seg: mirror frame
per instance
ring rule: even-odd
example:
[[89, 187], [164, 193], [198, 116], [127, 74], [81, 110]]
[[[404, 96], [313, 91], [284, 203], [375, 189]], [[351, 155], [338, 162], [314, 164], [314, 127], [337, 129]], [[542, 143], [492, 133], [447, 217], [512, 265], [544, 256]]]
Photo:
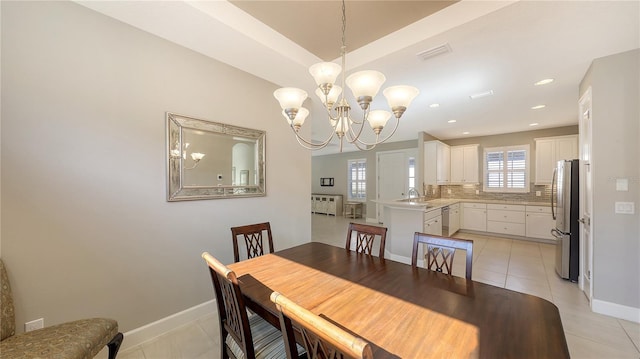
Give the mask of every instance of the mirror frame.
[[[217, 122], [213, 122], [167, 112], [166, 117], [166, 155], [167, 177], [167, 202], [177, 201], [234, 198], [266, 196], [265, 153], [265, 145], [266, 131], [250, 129]], [[183, 138], [185, 129], [202, 131], [234, 137], [240, 137], [255, 141], [257, 150], [255, 159], [257, 179], [255, 185], [246, 185], [188, 186], [183, 183], [184, 177]]]

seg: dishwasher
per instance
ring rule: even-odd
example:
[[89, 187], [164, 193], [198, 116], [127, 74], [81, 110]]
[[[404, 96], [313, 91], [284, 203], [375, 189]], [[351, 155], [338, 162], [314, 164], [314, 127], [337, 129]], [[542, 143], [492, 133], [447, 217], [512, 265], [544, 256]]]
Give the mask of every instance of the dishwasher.
[[442, 236], [448, 237], [449, 235], [449, 214], [450, 210], [449, 206], [444, 206], [441, 213], [442, 219]]

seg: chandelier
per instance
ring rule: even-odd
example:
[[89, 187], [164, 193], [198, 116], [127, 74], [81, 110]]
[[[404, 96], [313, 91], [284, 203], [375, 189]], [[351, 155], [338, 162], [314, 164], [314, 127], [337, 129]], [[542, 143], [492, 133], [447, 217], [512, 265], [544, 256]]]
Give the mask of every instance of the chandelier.
[[[325, 106], [332, 131], [323, 142], [314, 142], [303, 138], [299, 131], [310, 112], [302, 105], [309, 95], [303, 89], [288, 87], [277, 89], [274, 94], [282, 109], [282, 113], [287, 120], [296, 137], [299, 144], [307, 149], [314, 150], [326, 147], [333, 138], [334, 133], [339, 139], [341, 153], [344, 139], [349, 143], [353, 144], [360, 150], [369, 150], [389, 139], [397, 130], [400, 118], [412, 101], [420, 93], [417, 88], [410, 86], [392, 86], [384, 89], [383, 93], [395, 118], [395, 124], [391, 134], [381, 139], [380, 134], [392, 115], [387, 110], [370, 110], [370, 104], [379, 91], [386, 78], [381, 72], [368, 70], [356, 72], [345, 78], [345, 73], [341, 70], [345, 69], [346, 47], [345, 35], [346, 31], [346, 20], [345, 1], [342, 0], [342, 27], [341, 66], [332, 62], [323, 62], [312, 65], [309, 70], [317, 85], [315, 92]], [[352, 117], [351, 108], [344, 97], [345, 83], [350, 89], [362, 111], [362, 117], [356, 119]], [[369, 124], [375, 135], [375, 142], [368, 142], [361, 139], [365, 123]], [[342, 72], [341, 86], [335, 85], [336, 80]]]

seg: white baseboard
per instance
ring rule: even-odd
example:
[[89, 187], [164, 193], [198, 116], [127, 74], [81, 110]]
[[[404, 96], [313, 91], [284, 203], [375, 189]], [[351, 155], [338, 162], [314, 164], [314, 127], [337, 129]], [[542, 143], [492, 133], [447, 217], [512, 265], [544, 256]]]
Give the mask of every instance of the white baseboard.
[[388, 259], [410, 265], [411, 263], [411, 259], [410, 257], [406, 257], [394, 254], [387, 251], [385, 251], [385, 258]]
[[190, 323], [205, 316], [212, 314], [216, 311], [215, 304], [215, 300], [211, 300], [187, 309], [143, 326], [124, 333], [124, 339], [122, 344], [120, 350], [124, 350], [141, 344], [155, 338], [176, 328]]
[[604, 301], [596, 299], [592, 299], [592, 309], [594, 312], [618, 318], [638, 323], [640, 323], [640, 308], [631, 307], [609, 302]]

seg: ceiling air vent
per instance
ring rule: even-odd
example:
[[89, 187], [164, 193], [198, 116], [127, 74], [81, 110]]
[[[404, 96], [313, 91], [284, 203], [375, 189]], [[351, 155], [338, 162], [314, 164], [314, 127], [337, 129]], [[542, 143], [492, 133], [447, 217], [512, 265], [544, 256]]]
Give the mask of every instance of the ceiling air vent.
[[452, 51], [450, 46], [448, 43], [444, 43], [444, 44], [437, 46], [427, 50], [421, 51], [415, 55], [423, 60], [426, 60], [433, 57], [438, 56], [442, 54], [448, 53]]

